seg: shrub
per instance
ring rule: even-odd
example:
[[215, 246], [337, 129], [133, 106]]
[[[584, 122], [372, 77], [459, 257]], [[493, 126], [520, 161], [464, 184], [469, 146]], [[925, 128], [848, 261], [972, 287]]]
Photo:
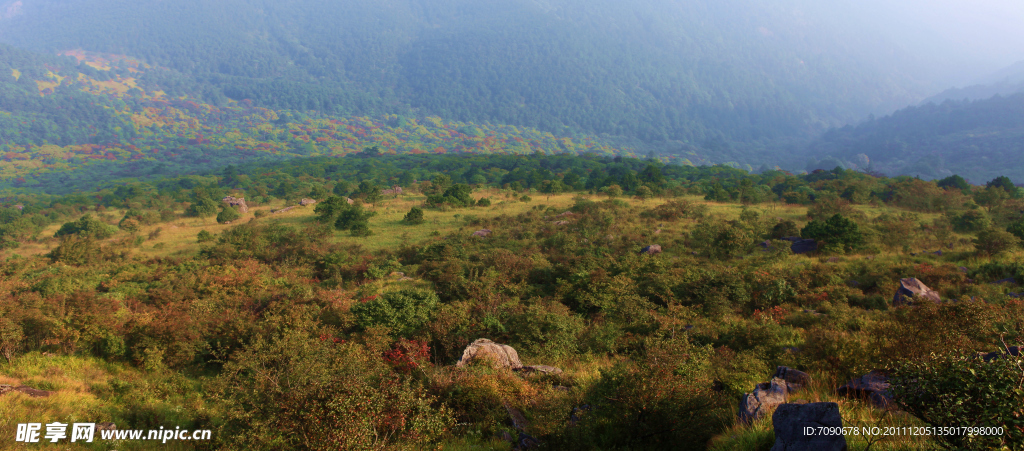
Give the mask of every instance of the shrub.
[[979, 233], [977, 238], [973, 240], [977, 252], [984, 255], [994, 255], [999, 253], [1017, 248], [1021, 240], [1009, 232], [1002, 230], [991, 228]]
[[932, 427], [1000, 427], [1003, 433], [998, 435], [969, 435], [963, 434], [937, 435], [936, 439], [949, 449], [1023, 449], [1024, 439], [1024, 393], [1019, 382], [1024, 378], [1023, 361], [1021, 357], [1006, 356], [987, 362], [975, 356], [961, 356], [953, 354], [941, 354], [922, 359], [914, 359], [898, 362], [890, 376], [891, 390], [898, 405]]
[[959, 214], [951, 215], [950, 220], [954, 230], [959, 233], [970, 233], [982, 231], [992, 226], [992, 221], [983, 211], [976, 209], [972, 209]]
[[393, 334], [404, 337], [410, 337], [421, 329], [430, 319], [440, 301], [434, 292], [424, 290], [406, 289], [399, 291], [385, 293], [363, 301], [353, 306], [351, 310], [356, 317], [357, 324], [364, 328], [376, 326], [387, 326]]
[[577, 413], [580, 419], [576, 427], [569, 429], [563, 447], [575, 449], [629, 449], [633, 450], [692, 449], [703, 449], [710, 438], [730, 422], [731, 411], [728, 400], [713, 391], [708, 366], [712, 352], [710, 347], [698, 347], [681, 340], [664, 342], [650, 340], [644, 343], [643, 352], [631, 361], [621, 362], [610, 369], [602, 371], [601, 377], [587, 393], [584, 400], [590, 410]]
[[268, 215], [268, 213], [264, 210], [255, 210], [253, 213], [255, 218], [259, 219], [264, 217]]
[[115, 232], [114, 227], [108, 225], [90, 215], [86, 215], [75, 221], [66, 223], [55, 233], [54, 237], [61, 237], [69, 235], [75, 235], [97, 239], [105, 239], [111, 237]]
[[217, 214], [218, 203], [208, 197], [201, 197], [194, 202], [186, 209], [185, 214], [186, 216], [195, 217], [206, 217], [213, 216]]
[[790, 220], [784, 220], [774, 225], [771, 231], [770, 236], [771, 239], [780, 239], [786, 237], [799, 236], [800, 230], [794, 221]]
[[837, 213], [825, 221], [813, 220], [801, 230], [801, 237], [810, 238], [824, 243], [819, 243], [819, 248], [827, 252], [845, 253], [858, 248], [863, 244], [863, 236], [856, 223]]
[[476, 205], [482, 207], [488, 207], [492, 205], [491, 199], [487, 198], [482, 198], [477, 201]]
[[1008, 226], [1006, 230], [1018, 238], [1024, 241], [1024, 219], [1022, 219], [1012, 223]]
[[279, 338], [259, 338], [228, 362], [213, 387], [225, 403], [226, 417], [219, 434], [234, 449], [364, 450], [369, 449], [409, 450], [430, 448], [454, 422], [447, 408], [433, 408], [434, 398], [392, 372], [379, 355], [373, 355], [361, 346], [332, 339], [327, 333], [297, 329], [286, 332]]
[[197, 241], [200, 243], [204, 243], [209, 242], [214, 240], [214, 235], [209, 232], [205, 230], [201, 230], [197, 235]]
[[422, 209], [417, 207], [412, 207], [408, 213], [405, 216], [403, 220], [405, 223], [414, 225], [421, 224], [425, 221], [424, 218], [424, 213]]
[[239, 212], [235, 208], [231, 207], [226, 207], [217, 215], [216, 219], [218, 223], [225, 223], [233, 221], [239, 218], [240, 216]]
[[844, 217], [853, 217], [856, 213], [849, 201], [839, 198], [833, 198], [825, 197], [817, 199], [813, 205], [807, 209], [807, 218], [814, 220], [825, 220], [835, 215], [840, 215]]

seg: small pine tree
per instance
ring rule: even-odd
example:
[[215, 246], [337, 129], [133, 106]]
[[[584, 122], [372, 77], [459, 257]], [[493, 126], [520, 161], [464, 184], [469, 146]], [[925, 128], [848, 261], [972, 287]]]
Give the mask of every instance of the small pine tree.
[[412, 207], [410, 211], [405, 215], [404, 220], [407, 224], [413, 224], [411, 225], [422, 224], [424, 221], [424, 213], [422, 209], [417, 207]]

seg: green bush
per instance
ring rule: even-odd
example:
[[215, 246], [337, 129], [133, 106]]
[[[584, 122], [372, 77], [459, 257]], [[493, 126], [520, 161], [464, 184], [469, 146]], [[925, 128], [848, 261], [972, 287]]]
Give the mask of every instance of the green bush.
[[214, 240], [214, 235], [209, 232], [205, 230], [201, 230], [197, 235], [197, 241], [200, 243], [204, 243], [209, 242]]
[[1021, 240], [1011, 233], [1003, 230], [991, 228], [979, 233], [977, 238], [973, 240], [976, 249], [980, 254], [987, 255], [992, 255], [1018, 248]]
[[978, 209], [972, 209], [959, 214], [950, 215], [950, 222], [957, 233], [972, 233], [981, 231], [991, 227], [992, 223], [991, 219], [982, 211]]
[[218, 203], [208, 197], [201, 197], [194, 202], [186, 209], [185, 214], [186, 216], [195, 217], [206, 217], [213, 216], [217, 214]]
[[55, 233], [54, 237], [61, 237], [71, 235], [75, 235], [97, 239], [105, 239], [111, 237], [115, 233], [116, 229], [89, 215], [85, 215], [76, 221], [66, 223]]
[[430, 320], [440, 301], [436, 294], [432, 291], [408, 289], [385, 293], [355, 305], [351, 308], [351, 312], [356, 316], [356, 323], [363, 328], [378, 326], [388, 327], [393, 334], [408, 338], [422, 329]]
[[713, 391], [708, 364], [712, 352], [710, 347], [698, 347], [681, 340], [664, 342], [649, 340], [644, 343], [642, 353], [630, 361], [620, 362], [610, 369], [602, 371], [601, 377], [584, 396], [584, 403], [590, 409], [574, 412], [580, 417], [577, 426], [567, 430], [562, 443], [551, 444], [558, 449], [628, 449], [633, 450], [704, 449], [709, 439], [731, 422], [731, 401]]
[[235, 208], [231, 207], [226, 207], [217, 215], [216, 219], [218, 223], [225, 223], [233, 221], [239, 218], [240, 216], [239, 212]]
[[1024, 241], [1024, 219], [1022, 219], [1012, 223], [1008, 226], [1006, 230], [1018, 238]]
[[425, 221], [424, 218], [424, 213], [422, 209], [417, 207], [412, 207], [408, 213], [405, 216], [403, 220], [405, 223], [414, 225], [421, 224]]
[[488, 207], [492, 205], [491, 199], [487, 198], [482, 198], [477, 201], [476, 205], [482, 207]]
[[829, 252], [842, 253], [849, 252], [858, 248], [863, 244], [863, 236], [855, 222], [846, 218], [839, 214], [835, 214], [825, 221], [813, 220], [801, 230], [801, 237], [813, 239], [819, 241], [819, 249]]
[[890, 376], [891, 390], [898, 405], [932, 427], [1003, 427], [1002, 435], [970, 435], [960, 433], [934, 436], [948, 449], [988, 450], [993, 449], [1024, 450], [1024, 394], [1021, 383], [1024, 378], [1024, 358], [1007, 356], [987, 362], [976, 356], [960, 356], [952, 354], [940, 354], [924, 359], [905, 360], [897, 363]]
[[258, 338], [229, 361], [212, 387], [224, 404], [225, 420], [216, 434], [228, 449], [366, 450], [370, 449], [411, 450], [436, 448], [436, 443], [453, 424], [453, 418], [446, 407], [434, 407], [434, 398], [392, 372], [379, 355], [374, 355], [358, 344], [339, 342], [323, 331], [317, 332], [297, 328], [284, 333], [280, 338]]

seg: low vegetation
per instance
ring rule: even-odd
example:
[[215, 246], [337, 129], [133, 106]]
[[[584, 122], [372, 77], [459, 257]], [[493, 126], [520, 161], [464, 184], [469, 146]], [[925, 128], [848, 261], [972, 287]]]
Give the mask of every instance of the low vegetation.
[[[38, 400], [16, 392], [0, 395], [0, 436], [13, 436], [16, 423], [28, 421], [113, 421], [122, 429], [173, 426], [213, 430], [215, 449], [509, 449], [529, 442], [543, 449], [769, 449], [774, 441], [770, 418], [738, 425], [736, 401], [783, 365], [809, 373], [814, 382], [795, 398], [838, 402], [846, 426], [1002, 426], [1001, 437], [849, 437], [850, 449], [1021, 449], [1022, 367], [1006, 350], [1024, 341], [1024, 260], [1016, 234], [1024, 207], [1018, 188], [1007, 185], [994, 201], [983, 186], [947, 187], [911, 178], [884, 179], [840, 169], [797, 176], [775, 171], [754, 175], [724, 167], [692, 168], [624, 158], [458, 156], [306, 160], [273, 167], [230, 168], [222, 176], [167, 179], [76, 196], [8, 198], [2, 213], [4, 247], [0, 275], [0, 383], [55, 392]], [[838, 395], [835, 387], [875, 369], [889, 371], [897, 411]], [[457, 366], [465, 347], [481, 337], [512, 346], [526, 366], [549, 365], [562, 370], [510, 370], [479, 362]], [[918, 278], [944, 300], [896, 306], [891, 301], [903, 278]], [[227, 224], [193, 208], [219, 198], [244, 197], [250, 208]], [[359, 186], [402, 187], [402, 193], [377, 198]], [[792, 239], [814, 239], [817, 250], [794, 255]]]

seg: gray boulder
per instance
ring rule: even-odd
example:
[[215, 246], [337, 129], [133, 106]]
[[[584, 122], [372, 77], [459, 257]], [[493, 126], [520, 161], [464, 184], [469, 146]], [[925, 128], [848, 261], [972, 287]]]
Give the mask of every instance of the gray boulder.
[[47, 397], [55, 393], [54, 392], [36, 389], [23, 385], [17, 387], [9, 385], [0, 385], [0, 396], [12, 392], [20, 392], [32, 397]]
[[779, 366], [772, 378], [777, 378], [785, 380], [789, 388], [790, 392], [794, 392], [810, 384], [811, 378], [809, 374], [784, 366]]
[[895, 407], [890, 389], [890, 385], [886, 372], [879, 370], [873, 370], [865, 375], [851, 380], [846, 384], [837, 389], [837, 394], [850, 398], [857, 398], [866, 400], [874, 406], [883, 409], [890, 409]]
[[917, 297], [935, 302], [942, 302], [938, 293], [928, 287], [919, 280], [915, 278], [905, 278], [900, 280], [900, 285], [895, 294], [892, 302], [894, 306], [905, 305], [909, 305], [913, 303], [913, 299]]
[[749, 424], [762, 417], [778, 406], [787, 402], [790, 390], [788, 384], [785, 380], [778, 378], [774, 378], [769, 382], [758, 384], [752, 392], [744, 394], [739, 404], [738, 420], [740, 423]]
[[794, 240], [791, 246], [791, 251], [795, 254], [802, 254], [816, 251], [818, 246], [816, 241], [812, 239], [802, 239], [795, 241]]
[[[817, 433], [819, 427], [828, 427], [841, 428], [843, 424], [839, 409], [838, 404], [830, 402], [800, 404], [783, 404], [776, 409], [772, 417], [776, 440], [770, 451], [844, 451], [848, 449], [845, 436], [840, 433], [827, 435]], [[805, 434], [805, 428], [814, 428], [815, 434]]]
[[465, 349], [462, 357], [459, 361], [456, 366], [461, 367], [478, 360], [489, 363], [493, 368], [521, 369], [523, 365], [520, 360], [517, 353], [514, 348], [506, 345], [496, 343], [488, 339], [478, 339], [472, 343]]
[[477, 237], [485, 237], [489, 236], [492, 232], [491, 230], [487, 229], [482, 229], [473, 233], [472, 236]]

